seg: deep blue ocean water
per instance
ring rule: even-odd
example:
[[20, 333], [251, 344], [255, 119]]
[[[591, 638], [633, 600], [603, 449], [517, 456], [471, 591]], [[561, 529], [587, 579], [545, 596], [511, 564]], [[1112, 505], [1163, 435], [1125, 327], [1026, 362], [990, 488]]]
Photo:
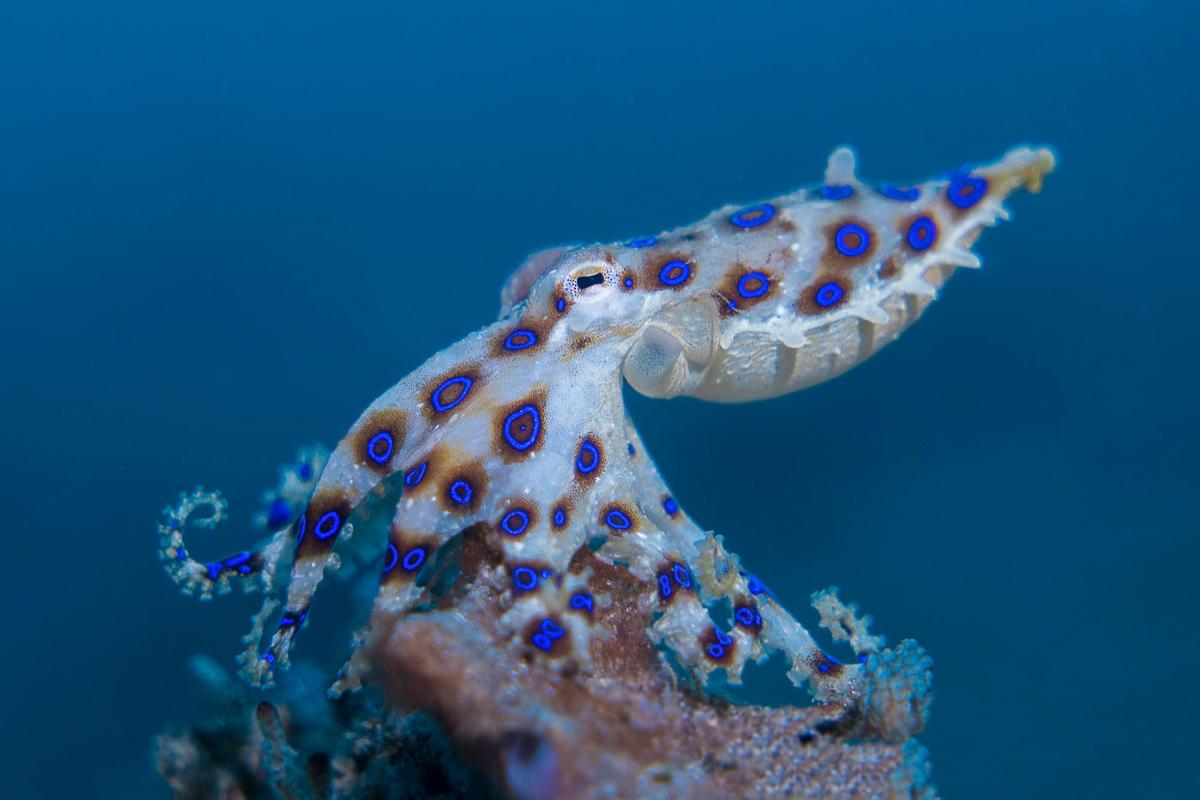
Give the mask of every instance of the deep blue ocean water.
[[[1025, 142], [1052, 143], [1061, 158], [1042, 195], [1015, 200], [1015, 220], [982, 236], [983, 271], [959, 273], [921, 323], [867, 364], [824, 386], [750, 407], [631, 399], [642, 432], [685, 508], [715, 530], [799, 613], [811, 591], [835, 583], [872, 613], [891, 641], [914, 636], [934, 654], [936, 701], [927, 733], [936, 782], [947, 798], [1198, 796], [1195, 745], [1200, 490], [1195, 224], [1200, 208], [1200, 82], [1194, 2], [915, 2], [454, 4], [452, 11], [390, 3], [10, 4], [0, 10], [0, 424], [5, 542], [0, 727], [5, 797], [164, 797], [149, 760], [151, 735], [196, 713], [200, 702], [187, 659], [202, 651], [231, 667], [255, 601], [237, 597], [206, 605], [179, 596], [156, 562], [154, 524], [160, 507], [199, 481], [226, 490], [236, 522], [201, 545], [216, 556], [247, 540], [257, 497], [298, 443], [335, 441], [369, 401], [432, 353], [494, 318], [500, 284], [526, 252], [554, 242], [621, 239], [688, 222], [724, 202], [754, 199], [819, 179], [831, 148], [852, 143], [870, 179], [915, 179]], [[299, 643], [334, 663], [341, 657], [339, 632]], [[798, 699], [767, 671], [775, 700]]]

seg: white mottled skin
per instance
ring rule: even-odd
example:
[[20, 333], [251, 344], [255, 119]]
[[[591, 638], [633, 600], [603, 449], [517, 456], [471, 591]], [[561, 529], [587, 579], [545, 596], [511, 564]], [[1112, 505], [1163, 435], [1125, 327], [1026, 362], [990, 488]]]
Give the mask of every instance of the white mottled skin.
[[[852, 199], [824, 201], [813, 188], [773, 199], [777, 218], [759, 228], [739, 229], [728, 221], [735, 207], [722, 208], [696, 224], [662, 234], [653, 248], [618, 244], [556, 249], [532, 256], [512, 277], [502, 296], [502, 318], [434, 356], [372, 403], [355, 428], [380, 409], [399, 408], [409, 415], [407, 437], [389, 463], [393, 471], [410, 469], [436, 451], [443, 462], [481, 460], [489, 482], [477, 513], [451, 513], [441, 498], [447, 488], [431, 477], [398, 500], [393, 525], [444, 542], [474, 522], [497, 522], [514, 497], [534, 503], [539, 521], [518, 539], [497, 532], [509, 564], [539, 560], [561, 575], [576, 551], [594, 537], [608, 537], [597, 557], [626, 567], [647, 584], [645, 608], [657, 611], [656, 570], [670, 560], [683, 561], [698, 580], [700, 595], [680, 595], [654, 622], [650, 634], [703, 679], [711, 668], [696, 639], [714, 623], [737, 638], [737, 655], [727, 672], [736, 682], [745, 661], [779, 649], [791, 659], [793, 680], [809, 683], [821, 700], [845, 699], [856, 694], [857, 664], [831, 677], [815, 669], [822, 655], [805, 630], [766, 594], [756, 596], [766, 626], [757, 639], [724, 619], [709, 620], [707, 608], [720, 598], [751, 598], [746, 579], [719, 540], [681, 512], [672, 519], [662, 508], [666, 487], [626, 414], [621, 395], [622, 377], [643, 394], [664, 398], [682, 394], [731, 403], [774, 396], [828, 379], [870, 356], [918, 317], [954, 268], [980, 264], [969, 248], [980, 228], [1006, 215], [1001, 203], [1017, 187], [1036, 189], [1054, 164], [1050, 151], [1021, 148], [974, 172], [990, 182], [986, 198], [966, 212], [945, 200], [946, 179], [925, 182], [915, 203], [888, 199], [858, 182], [849, 149], [832, 154], [824, 182], [854, 187]], [[541, 446], [527, 458], [508, 464], [494, 446], [495, 411], [539, 389], [546, 393]], [[330, 457], [315, 491], [346, 491], [355, 506], [383, 479], [353, 450], [354, 429]], [[867, 223], [876, 240], [873, 258], [849, 267], [822, 266], [830, 226], [848, 218]], [[770, 300], [725, 316], [717, 311], [728, 298], [721, 288], [735, 263], [770, 272], [775, 287]], [[431, 422], [426, 414], [428, 384], [470, 363], [478, 366], [482, 378], [460, 406]], [[847, 301], [824, 314], [801, 313], [796, 302], [824, 268], [854, 282]], [[548, 588], [499, 599], [516, 637], [521, 622], [563, 611], [564, 594]], [[305, 610], [332, 554], [300, 557], [293, 567], [285, 608]], [[920, 212], [934, 216], [940, 231], [936, 246], [919, 254], [904, 249], [901, 222]], [[665, 289], [654, 279], [653, 260], [668, 252], [687, 256], [694, 278], [680, 290]], [[541, 348], [493, 358], [494, 342], [519, 324], [540, 326], [546, 334]], [[604, 449], [604, 467], [597, 480], [585, 487], [576, 480], [574, 462], [583, 435], [591, 435]], [[424, 591], [409, 583], [381, 591], [376, 608], [391, 613], [410, 608]], [[615, 501], [634, 511], [634, 528], [618, 536], [601, 522], [601, 509]], [[549, 515], [563, 497], [574, 505], [568, 530], [551, 533]], [[277, 632], [270, 650], [283, 665], [294, 629]], [[577, 614], [570, 619], [575, 647], [586, 649], [586, 625]], [[247, 665], [255, 680], [269, 681], [269, 668], [252, 653]], [[575, 280], [597, 272], [604, 282], [580, 291]], [[881, 266], [893, 255], [900, 269], [889, 277], [880, 276]], [[511, 592], [509, 577], [500, 574], [497, 592]], [[554, 310], [558, 295], [569, 300], [564, 314]], [[352, 665], [343, 685], [354, 685], [358, 666]], [[626, 274], [637, 279], [632, 290], [621, 285]]]

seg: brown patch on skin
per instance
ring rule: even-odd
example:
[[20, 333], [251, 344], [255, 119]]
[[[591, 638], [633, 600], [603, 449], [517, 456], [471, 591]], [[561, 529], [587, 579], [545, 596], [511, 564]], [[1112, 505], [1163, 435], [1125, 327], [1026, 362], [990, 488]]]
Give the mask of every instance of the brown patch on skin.
[[442, 482], [442, 490], [439, 497], [442, 507], [446, 510], [456, 514], [474, 513], [479, 509], [488, 487], [488, 476], [481, 460], [474, 460], [447, 470], [447, 476]]
[[[516, 539], [521, 537], [536, 525], [538, 521], [538, 511], [535, 505], [522, 498], [509, 498], [504, 501], [504, 505], [497, 517], [495, 523], [495, 530], [506, 539]], [[509, 518], [513, 512], [524, 512], [524, 527], [520, 526], [521, 520], [519, 514]], [[508, 519], [508, 530], [504, 525]], [[509, 529], [518, 529], [516, 533]]]
[[[816, 316], [831, 312], [849, 302], [853, 289], [853, 284], [848, 277], [828, 275], [822, 275], [802, 290], [800, 297], [795, 304], [799, 313], [811, 316]], [[836, 301], [828, 305], [821, 305], [817, 299], [821, 292], [822, 288], [829, 284], [836, 284], [843, 292], [842, 296]]]
[[[848, 269], [870, 261], [878, 250], [879, 234], [866, 221], [858, 218], [848, 217], [832, 223], [823, 230], [827, 243], [822, 256], [822, 264], [834, 269]], [[837, 249], [836, 240], [838, 231], [848, 225], [856, 225], [869, 233], [869, 243], [865, 251], [856, 256], [847, 256]], [[861, 244], [860, 234], [848, 233], [846, 243], [852, 250]]]
[[901, 276], [903, 262], [897, 253], [891, 253], [888, 257], [882, 264], [879, 269], [879, 276], [887, 281]]
[[[635, 513], [628, 505], [617, 502], [613, 502], [604, 506], [599, 515], [599, 522], [612, 536], [620, 536], [638, 529], [638, 519]], [[625, 521], [629, 523], [623, 527], [617, 527]]]
[[[332, 550], [335, 541], [344, 527], [353, 508], [350, 497], [341, 490], [322, 490], [311, 499], [297, 525], [303, 525], [296, 551], [296, 561], [325, 554]], [[326, 535], [324, 531], [333, 521], [332, 517], [321, 527], [321, 522], [330, 512], [337, 513], [337, 525]], [[318, 527], [322, 528], [323, 538], [317, 534]]]
[[[681, 291], [695, 279], [697, 272], [697, 265], [693, 256], [680, 252], [670, 252], [649, 258], [643, 268], [643, 282], [645, 286], [655, 290], [666, 290]], [[672, 285], [663, 281], [663, 270], [673, 262], [682, 262], [688, 266], [688, 275], [678, 285]], [[667, 270], [668, 279], [682, 272], [682, 268], [678, 266]]]
[[[394, 459], [404, 444], [408, 428], [407, 414], [399, 409], [393, 408], [384, 408], [373, 412], [354, 429], [348, 437], [350, 448], [357, 463], [381, 475], [391, 474]], [[391, 445], [389, 453], [385, 437], [375, 438], [384, 433], [391, 435]], [[380, 461], [375, 458], [385, 453], [387, 457]], [[374, 439], [374, 452], [370, 451]]]
[[605, 458], [603, 445], [599, 437], [590, 433], [581, 437], [577, 446], [574, 467], [575, 479], [579, 484], [593, 484], [603, 471], [605, 466]]
[[507, 463], [514, 463], [525, 459], [540, 449], [546, 437], [545, 401], [547, 392], [544, 388], [539, 388], [522, 399], [499, 408], [493, 416], [493, 451]]
[[[384, 571], [381, 576], [381, 585], [398, 585], [413, 582], [422, 569], [432, 558], [437, 548], [436, 538], [403, 530], [393, 523], [389, 531], [389, 547], [384, 564]], [[424, 550], [424, 555], [420, 556], [416, 553], [418, 549]], [[395, 562], [389, 569], [393, 556], [394, 547]]]
[[[738, 261], [727, 273], [713, 294], [719, 315], [728, 318], [762, 303], [775, 299], [780, 291], [780, 278], [778, 274], [765, 268], [754, 268]], [[767, 277], [767, 290], [758, 296], [746, 297], [739, 288], [744, 289], [746, 294], [754, 294], [762, 288], [761, 279], [753, 273], [760, 273]]]
[[[461, 539], [461, 549], [455, 565], [447, 565], [447, 569], [456, 566], [460, 573], [455, 585], [456, 589], [463, 589], [476, 580], [480, 572], [485, 568], [494, 568], [503, 563], [503, 549], [494, 534], [494, 530], [489, 522], [480, 522], [466, 527], [459, 535]], [[449, 592], [443, 599], [445, 603], [439, 603], [439, 607], [452, 607], [457, 600], [454, 596], [454, 592]], [[437, 579], [436, 574], [431, 582]]]
[[[710, 627], [705, 633], [698, 637], [698, 642], [703, 659], [710, 664], [727, 666], [732, 663], [736, 650], [736, 639], [727, 634], [723, 635], [729, 642], [719, 641], [717, 628]], [[713, 655], [719, 651], [720, 655]]]
[[580, 352], [590, 347], [593, 343], [593, 339], [587, 335], [576, 333], [571, 339], [568, 346], [571, 351], [576, 352]]
[[[490, 348], [490, 355], [494, 358], [506, 358], [515, 357], [539, 351], [544, 345], [547, 333], [547, 327], [543, 322], [536, 320], [522, 320], [517, 323], [500, 331], [492, 340]], [[505, 345], [510, 342], [516, 349], [511, 349]]]
[[822, 677], [837, 678], [844, 671], [844, 666], [822, 653], [818, 653], [809, 660], [809, 665], [815, 676]]
[[[431, 422], [452, 414], [466, 407], [475, 398], [481, 394], [481, 370], [479, 364], [464, 364], [443, 373], [427, 382], [422, 389], [420, 395], [423, 412]], [[471, 382], [468, 389], [463, 382], [456, 381], [448, 385], [439, 393], [438, 389], [446, 382], [459, 377], [467, 378]], [[435, 405], [434, 393], [444, 410], [439, 411]]]

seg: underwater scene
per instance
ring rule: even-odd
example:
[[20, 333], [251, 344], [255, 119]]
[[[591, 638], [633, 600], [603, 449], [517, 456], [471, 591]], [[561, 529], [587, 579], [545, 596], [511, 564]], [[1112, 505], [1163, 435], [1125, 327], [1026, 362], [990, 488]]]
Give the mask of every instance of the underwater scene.
[[1200, 211], [1198, 5], [1183, 2], [633, 3], [416, 5], [368, 2], [261, 4], [44, 3], [0, 10], [0, 355], [0, 435], [10, 575], [1, 585], [4, 798], [1178, 798], [1200, 796], [1193, 732], [1200, 658], [1194, 573], [1200, 564], [1199, 272], [1179, 244]]

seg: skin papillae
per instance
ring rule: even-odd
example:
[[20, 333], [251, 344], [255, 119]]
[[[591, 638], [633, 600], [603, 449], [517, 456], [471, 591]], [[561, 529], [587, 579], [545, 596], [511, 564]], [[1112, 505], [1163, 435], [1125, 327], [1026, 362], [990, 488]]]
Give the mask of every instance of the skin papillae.
[[[337, 567], [355, 527], [378, 545], [383, 570], [373, 609], [332, 692], [342, 696], [369, 683], [384, 689], [394, 708], [432, 712], [463, 755], [509, 793], [523, 797], [648, 796], [908, 796], [928, 793], [927, 768], [911, 737], [923, 727], [929, 700], [930, 658], [912, 641], [887, 650], [855, 609], [828, 590], [812, 596], [823, 628], [855, 654], [846, 664], [825, 652], [713, 532], [694, 522], [673, 498], [625, 411], [621, 382], [652, 398], [685, 395], [721, 402], [744, 402], [788, 393], [836, 376], [878, 351], [921, 315], [956, 268], [981, 265], [972, 248], [981, 229], [1009, 216], [1003, 202], [1020, 187], [1036, 192], [1055, 163], [1050, 150], [1022, 147], [991, 164], [958, 168], [920, 184], [869, 186], [859, 181], [850, 149], [831, 154], [823, 184], [749, 206], [722, 208], [695, 224], [618, 244], [559, 247], [533, 254], [502, 290], [500, 319], [436, 355], [370, 404], [331, 454], [311, 450], [284, 472], [264, 524], [275, 533], [258, 549], [206, 564], [191, 558], [183, 542], [186, 525], [212, 526], [225, 514], [221, 495], [198, 488], [167, 510], [160, 526], [162, 561], [184, 589], [208, 597], [238, 582], [268, 592], [240, 663], [250, 684], [267, 687], [287, 662], [326, 568]], [[793, 682], [810, 690], [816, 706], [768, 710], [718, 700], [719, 686], [740, 683], [744, 665], [779, 653]]]

